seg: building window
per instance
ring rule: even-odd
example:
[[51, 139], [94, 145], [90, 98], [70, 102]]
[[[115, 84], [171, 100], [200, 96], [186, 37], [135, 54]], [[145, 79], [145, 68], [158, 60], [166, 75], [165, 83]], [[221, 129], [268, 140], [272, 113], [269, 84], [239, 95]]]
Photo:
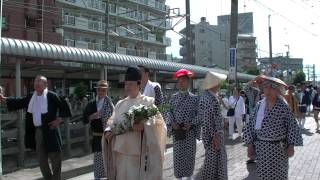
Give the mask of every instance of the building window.
[[203, 29], [199, 29], [199, 33], [205, 33], [205, 30]]
[[1, 24], [2, 30], [3, 30], [7, 29], [7, 21], [6, 17], [2, 17], [2, 26]]
[[37, 25], [36, 20], [37, 19], [31, 19], [33, 18], [26, 17], [25, 22], [25, 26], [26, 28], [30, 28], [35, 29], [36, 27], [36, 23]]

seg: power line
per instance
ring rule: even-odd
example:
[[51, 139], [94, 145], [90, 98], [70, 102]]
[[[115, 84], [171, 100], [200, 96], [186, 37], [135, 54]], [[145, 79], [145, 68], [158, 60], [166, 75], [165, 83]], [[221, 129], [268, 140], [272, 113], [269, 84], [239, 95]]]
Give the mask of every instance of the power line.
[[[320, 18], [320, 15], [313, 13], [315, 12], [311, 12], [308, 10], [312, 10], [311, 9], [310, 7], [306, 8], [304, 5], [300, 4], [295, 0], [288, 0], [294, 3], [295, 4], [300, 8], [300, 7], [308, 11], [305, 11], [306, 12], [311, 13], [318, 18]], [[303, 6], [305, 7], [302, 7]]]
[[302, 26], [296, 23], [290, 19], [278, 12], [269, 7], [257, 0], [254, 1], [258, 3], [257, 4], [266, 9], [267, 9], [275, 14], [276, 14], [280, 17], [284, 19], [297, 27], [306, 32], [307, 32], [313, 36], [318, 37], [318, 35], [308, 30]]

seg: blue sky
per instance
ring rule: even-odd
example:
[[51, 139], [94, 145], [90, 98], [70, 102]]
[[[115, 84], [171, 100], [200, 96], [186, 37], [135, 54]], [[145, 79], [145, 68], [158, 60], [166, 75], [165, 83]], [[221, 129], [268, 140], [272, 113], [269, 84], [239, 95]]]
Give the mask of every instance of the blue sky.
[[[258, 57], [265, 57], [269, 55], [268, 32], [268, 15], [271, 15], [271, 19], [273, 50], [274, 56], [283, 54], [284, 56], [289, 47], [290, 57], [300, 58], [304, 58], [304, 64], [316, 64], [317, 73], [320, 78], [320, 56], [319, 52], [320, 42], [320, 1], [316, 0], [238, 0], [238, 9], [239, 13], [246, 12], [253, 12], [254, 24], [254, 34], [257, 38], [258, 52]], [[220, 15], [230, 14], [231, 5], [230, 4], [231, 0], [190, 0], [191, 14], [191, 21], [198, 23], [201, 17], [206, 17], [210, 24], [217, 24], [217, 16]], [[167, 48], [167, 53], [179, 56], [179, 51], [180, 47], [179, 42], [180, 36], [176, 33], [172, 31], [168, 31], [166, 35], [172, 39], [172, 43], [171, 47]], [[167, 0], [166, 3], [171, 8], [180, 8], [181, 14], [185, 14], [185, 0]], [[185, 21], [183, 21], [175, 27], [175, 31], [179, 31], [185, 27]], [[179, 18], [173, 20], [173, 24], [179, 20]]]

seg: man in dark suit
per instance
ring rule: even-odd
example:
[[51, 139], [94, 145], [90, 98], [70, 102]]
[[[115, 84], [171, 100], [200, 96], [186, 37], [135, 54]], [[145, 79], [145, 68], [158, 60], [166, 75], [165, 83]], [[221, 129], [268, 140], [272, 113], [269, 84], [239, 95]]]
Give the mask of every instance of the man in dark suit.
[[[21, 109], [27, 109], [26, 115], [25, 132], [25, 147], [36, 150], [41, 172], [45, 180], [60, 180], [61, 178], [62, 141], [59, 129], [59, 124], [63, 121], [62, 118], [69, 117], [71, 116], [70, 109], [66, 102], [55, 93], [48, 90], [47, 86], [48, 86], [47, 78], [38, 74], [34, 81], [34, 92], [24, 97], [5, 97], [0, 93], [0, 101], [6, 102], [9, 111]], [[51, 170], [47, 159], [50, 159], [52, 168]]]

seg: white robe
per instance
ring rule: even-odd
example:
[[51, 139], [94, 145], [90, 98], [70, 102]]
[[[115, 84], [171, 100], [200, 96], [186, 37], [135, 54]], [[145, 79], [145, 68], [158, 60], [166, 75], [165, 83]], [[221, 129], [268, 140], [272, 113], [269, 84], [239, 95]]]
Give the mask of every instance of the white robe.
[[[162, 179], [162, 175], [164, 158], [164, 154], [166, 142], [166, 128], [165, 123], [160, 113], [154, 117], [148, 120], [144, 125], [144, 129], [143, 134], [133, 131], [123, 134], [115, 136], [109, 144], [104, 139], [102, 140], [104, 160], [107, 177], [111, 180], [141, 180], [145, 179], [160, 180]], [[109, 124], [115, 123], [124, 120], [123, 114], [129, 110], [133, 105], [141, 105], [154, 106], [154, 98], [144, 96], [139, 94], [137, 97], [132, 99], [128, 97], [118, 102], [114, 110], [113, 115], [109, 118], [108, 123]]]

